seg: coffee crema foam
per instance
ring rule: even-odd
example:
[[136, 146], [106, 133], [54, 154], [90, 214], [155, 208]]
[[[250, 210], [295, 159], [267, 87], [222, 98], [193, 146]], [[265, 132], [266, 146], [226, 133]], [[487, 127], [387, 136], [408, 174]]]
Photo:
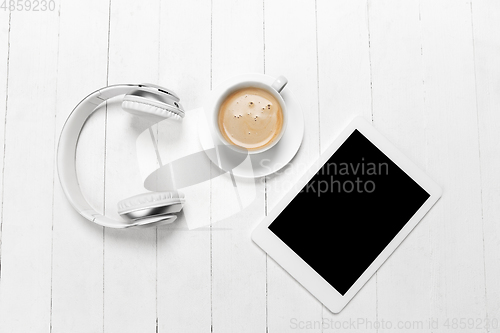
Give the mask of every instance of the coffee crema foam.
[[260, 149], [271, 143], [281, 132], [283, 125], [283, 113], [280, 104], [273, 95], [264, 89], [256, 88], [244, 88], [234, 92], [226, 98], [219, 109], [218, 120], [219, 129], [224, 138], [229, 142], [235, 145], [251, 150]]

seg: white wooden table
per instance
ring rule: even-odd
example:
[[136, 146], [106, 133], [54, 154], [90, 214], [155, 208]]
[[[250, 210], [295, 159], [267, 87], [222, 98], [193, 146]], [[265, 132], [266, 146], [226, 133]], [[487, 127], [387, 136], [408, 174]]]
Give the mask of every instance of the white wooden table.
[[[0, 10], [0, 69], [1, 211], [0, 332], [334, 332], [375, 332], [398, 331], [435, 332], [499, 332], [500, 298], [500, 2], [495, 0], [345, 1], [310, 1], [150, 0], [77, 1], [55, 0], [55, 11]], [[90, 92], [109, 84], [151, 82], [176, 90], [187, 110], [199, 107], [210, 89], [225, 79], [245, 71], [288, 76], [290, 88], [297, 94], [305, 115], [305, 138], [295, 161], [307, 164], [315, 159], [353, 115], [361, 115], [444, 188], [444, 196], [344, 310], [334, 316], [249, 239], [253, 228], [284, 194], [272, 186], [299, 176], [292, 173], [266, 178], [258, 187], [259, 208], [241, 218], [216, 224], [217, 228], [188, 231], [180, 220], [174, 227], [123, 231], [104, 229], [85, 220], [72, 210], [62, 192], [55, 168], [55, 148], [64, 121], [76, 103]], [[112, 217], [117, 211], [109, 202], [141, 191], [132, 147], [135, 141], [127, 127], [130, 119], [121, 112], [97, 112], [86, 125], [78, 151], [78, 169], [84, 191], [94, 207]], [[221, 202], [227, 194], [208, 184], [206, 199]], [[219, 206], [209, 203], [206, 218]], [[497, 328], [485, 326], [497, 322]]]

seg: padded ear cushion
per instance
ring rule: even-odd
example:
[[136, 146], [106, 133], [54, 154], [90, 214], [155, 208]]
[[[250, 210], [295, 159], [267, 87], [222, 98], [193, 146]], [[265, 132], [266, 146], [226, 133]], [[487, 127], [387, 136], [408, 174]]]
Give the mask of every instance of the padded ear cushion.
[[166, 215], [162, 216], [156, 216], [143, 218], [139, 220], [135, 220], [133, 223], [134, 227], [138, 227], [145, 228], [154, 227], [169, 224], [175, 221], [177, 217], [176, 215]]
[[169, 118], [180, 119], [184, 117], [184, 113], [182, 109], [178, 107], [171, 106], [165, 103], [140, 96], [130, 95], [125, 95], [122, 102], [122, 108], [126, 111], [133, 114], [141, 116], [147, 115], [151, 115], [156, 116], [163, 118]]
[[141, 218], [148, 216], [157, 215], [160, 213], [165, 214], [179, 213], [184, 203], [185, 203], [184, 194], [177, 192], [153, 192], [151, 193], [147, 193], [141, 194], [122, 200], [118, 204], [118, 213], [129, 217], [130, 219]]

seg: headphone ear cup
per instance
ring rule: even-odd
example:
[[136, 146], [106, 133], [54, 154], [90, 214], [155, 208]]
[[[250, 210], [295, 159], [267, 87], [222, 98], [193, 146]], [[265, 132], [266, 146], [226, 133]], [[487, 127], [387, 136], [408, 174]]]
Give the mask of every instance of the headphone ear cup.
[[175, 101], [176, 106], [172, 106], [160, 101], [154, 100], [150, 98], [140, 96], [132, 95], [125, 95], [122, 102], [122, 109], [132, 114], [140, 116], [148, 116], [159, 117], [164, 119], [168, 118], [179, 119], [179, 120], [184, 117], [184, 113], [179, 104]]
[[166, 216], [178, 213], [181, 211], [185, 202], [184, 195], [179, 192], [151, 192], [137, 195], [120, 201], [118, 204], [118, 212], [124, 219], [135, 221], [147, 218], [162, 216]]

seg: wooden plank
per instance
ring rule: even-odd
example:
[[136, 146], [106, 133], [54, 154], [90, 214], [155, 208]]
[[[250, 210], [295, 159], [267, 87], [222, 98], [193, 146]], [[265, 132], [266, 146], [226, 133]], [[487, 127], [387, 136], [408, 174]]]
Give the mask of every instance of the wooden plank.
[[434, 222], [429, 236], [432, 249], [432, 286], [431, 315], [443, 322], [455, 318], [483, 318], [485, 310], [483, 244], [482, 239], [480, 189], [480, 167], [478, 149], [477, 121], [470, 5], [464, 2], [446, 1], [423, 1], [421, 5], [423, 65], [423, 79], [424, 85], [427, 157], [426, 168], [428, 172], [443, 188], [443, 196], [427, 217]]
[[[9, 12], [5, 11], [0, 11], [0, 22], [1, 20], [0, 29], [0, 78], [3, 78], [0, 82], [0, 146], [2, 150], [0, 161], [2, 168], [0, 172], [0, 189], [2, 189], [0, 193], [1, 199], [3, 203], [3, 180], [4, 180], [3, 173], [4, 159], [5, 125], [5, 119], [8, 99], [7, 95], [8, 83], [8, 69], [10, 41], [10, 21], [11, 17]], [[0, 212], [0, 225], [1, 226], [3, 215]], [[0, 266], [1, 264], [1, 245], [0, 247]], [[0, 240], [1, 240], [1, 229], [3, 228], [0, 227]], [[0, 207], [3, 212], [3, 206]]]
[[[157, 326], [156, 309], [156, 248], [157, 232], [156, 228], [123, 230], [105, 229], [104, 240], [104, 332], [138, 332], [155, 331]], [[111, 2], [109, 42], [109, 84], [152, 82], [158, 82], [159, 22], [160, 1], [151, 1], [147, 5], [132, 1], [123, 1], [119, 3]], [[124, 112], [121, 108], [121, 99], [108, 103], [106, 149], [106, 181], [105, 185], [106, 197], [105, 209], [107, 216], [119, 219], [116, 210], [117, 202], [128, 197], [145, 192], [140, 174], [135, 151], [137, 136], [152, 124], [147, 121]]]
[[351, 1], [345, 0], [333, 3], [329, 1], [318, 0], [317, 4], [318, 58], [318, 65], [320, 124], [320, 142], [322, 151], [331, 143], [336, 136], [355, 115], [362, 115], [367, 121], [371, 121], [371, 92], [370, 88], [371, 80], [369, 52], [367, 5], [366, 0]]
[[[52, 289], [52, 332], [103, 332], [103, 228], [86, 220], [74, 211], [65, 197], [56, 177], [54, 207]], [[66, 119], [77, 103], [91, 92], [105, 86], [107, 81], [107, 64], [109, 3], [103, 2], [72, 3], [68, 1], [61, 3], [57, 92], [56, 141]], [[76, 161], [78, 178], [83, 194], [96, 210], [103, 213], [104, 193], [105, 108], [102, 107], [87, 121], [79, 139]], [[96, 20], [94, 24], [87, 25], [89, 16]]]
[[[1, 244], [2, 236], [4, 200], [3, 201], [4, 189], [4, 166], [5, 160], [4, 156], [5, 148], [5, 125], [8, 97], [8, 79], [9, 63], [10, 41], [10, 32], [11, 16], [9, 12], [0, 11], [0, 18], [0, 79], [1, 77], [0, 86], [0, 145], [2, 152], [0, 159], [0, 162], [2, 166], [0, 177], [0, 187], [1, 191], [0, 194], [2, 202], [0, 214], [0, 291], [1, 289], [1, 271], [2, 248]], [[3, 317], [0, 317], [0, 327], [4, 326]]]
[[[228, 230], [212, 230], [212, 323], [214, 332], [263, 332], [266, 328], [266, 254], [251, 242], [249, 235], [259, 218], [264, 216], [265, 201], [263, 185], [257, 181], [257, 204], [255, 210], [217, 223], [214, 227]], [[243, 1], [213, 1], [212, 14], [212, 86], [214, 87], [225, 79], [244, 72], [255, 72], [262, 73], [264, 69], [263, 18], [263, 10], [262, 3]], [[234, 192], [225, 190], [223, 179], [219, 177], [212, 182], [212, 219], [225, 209], [225, 202], [234, 198]], [[238, 190], [245, 192], [242, 188]]]
[[[363, 116], [367, 121], [371, 121], [371, 92], [370, 87], [371, 81], [367, 8], [367, 1], [342, 1], [338, 2], [318, 1], [317, 6], [318, 54], [318, 75], [320, 122], [320, 143], [321, 151], [325, 150], [333, 140], [354, 116], [359, 115]], [[326, 324], [325, 331], [335, 331], [335, 326], [338, 322], [342, 323], [361, 320], [373, 322], [377, 321], [376, 304], [376, 277], [374, 275], [339, 315], [334, 315], [325, 308], [323, 310], [323, 318]], [[357, 326], [366, 332], [375, 332], [376, 329], [366, 324]]]
[[5, 160], [3, 189], [2, 254], [0, 285], [0, 331], [9, 332], [48, 331], [50, 327], [51, 293], [51, 262], [54, 174], [54, 142], [57, 70], [57, 52], [59, 25], [58, 10], [41, 13], [27, 12], [12, 12], [10, 32], [9, 78], [4, 155]]
[[[265, 39], [265, 73], [274, 76], [285, 75], [289, 81], [287, 88], [293, 93], [302, 109], [305, 125], [305, 132], [300, 150], [291, 162], [289, 166], [275, 174], [266, 177], [267, 212], [273, 209], [294, 183], [319, 156], [319, 128], [317, 62], [316, 31], [316, 8], [314, 2], [304, 3], [300, 1], [289, 1], [285, 7], [282, 1], [264, 1]], [[271, 258], [267, 257], [267, 302], [268, 320], [267, 324], [269, 332], [287, 332], [292, 329], [301, 327], [300, 322], [309, 321], [322, 322], [322, 305], [303, 287]]]
[[[500, 3], [496, 1], [472, 1], [471, 6], [473, 29], [474, 62], [475, 70], [479, 141], [481, 168], [482, 212], [484, 251], [486, 312], [484, 318], [488, 319], [492, 327], [498, 329], [498, 323], [500, 319], [500, 286], [498, 282], [500, 278], [500, 226], [498, 222], [500, 217], [500, 208], [498, 204], [500, 196], [500, 178], [498, 170], [500, 169], [500, 157], [498, 151], [500, 116], [499, 108], [500, 102], [500, 63], [497, 58], [500, 53]], [[495, 332], [491, 328], [490, 332]]]
[[[402, 3], [390, 0], [369, 3], [370, 52], [372, 69], [373, 105], [373, 119], [375, 127], [410, 159], [423, 169], [426, 164], [426, 129], [424, 95], [424, 86], [422, 73], [421, 32], [419, 1]], [[432, 277], [431, 254], [432, 250], [429, 235], [434, 225], [440, 222], [428, 217], [423, 219], [420, 223], [377, 272], [377, 310], [379, 321], [383, 320], [389, 324], [378, 331], [388, 331], [395, 328], [399, 321], [407, 321], [411, 323], [404, 331], [418, 332], [428, 328], [428, 320], [431, 316], [429, 305], [432, 300]]]
[[[186, 226], [186, 218], [182, 213], [173, 225], [158, 229], [157, 280], [157, 311], [159, 332], [210, 332], [211, 318], [211, 297], [210, 236], [209, 229], [187, 231]], [[159, 84], [173, 90], [180, 96], [183, 107], [189, 112], [203, 103], [203, 93], [210, 90], [211, 7], [209, 2], [179, 0], [161, 4]], [[203, 204], [187, 199], [186, 203], [192, 209], [202, 210], [206, 225], [210, 224], [210, 181], [195, 186], [198, 198]], [[170, 123], [163, 122], [158, 127], [159, 148], [177, 143], [169, 141]], [[193, 125], [184, 122], [181, 127], [182, 133], [190, 133], [186, 127]], [[199, 138], [188, 137], [186, 142], [199, 144]], [[163, 164], [167, 161], [170, 156], [162, 156]], [[167, 153], [177, 149], [173, 147]], [[183, 147], [183, 143], [176, 146]], [[191, 122], [196, 119], [190, 118]]]

